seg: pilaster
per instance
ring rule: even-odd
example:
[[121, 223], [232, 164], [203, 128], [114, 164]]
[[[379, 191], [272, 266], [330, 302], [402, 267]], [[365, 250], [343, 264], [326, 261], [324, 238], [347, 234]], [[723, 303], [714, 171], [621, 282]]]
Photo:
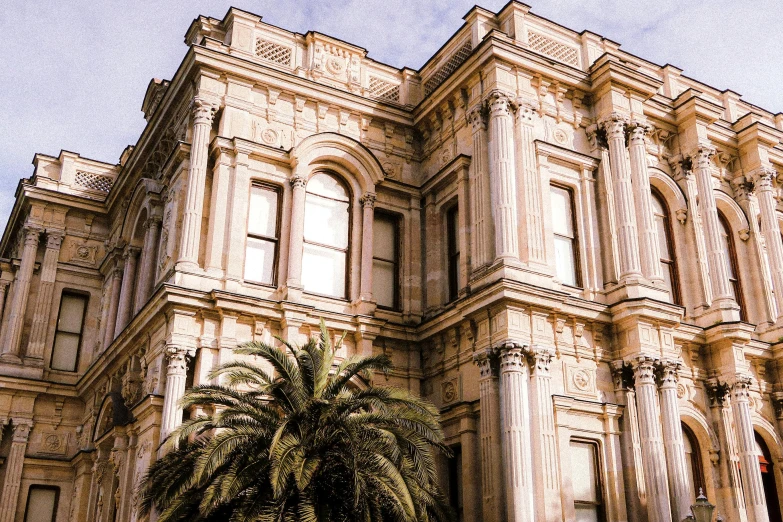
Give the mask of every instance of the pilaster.
[[535, 110], [531, 103], [526, 100], [519, 100], [516, 112], [515, 139], [517, 176], [520, 181], [520, 189], [522, 193], [522, 205], [519, 212], [523, 225], [520, 229], [522, 233], [522, 241], [521, 250], [522, 260], [530, 265], [537, 265], [541, 268], [546, 267], [547, 261], [545, 248], [541, 177], [538, 170], [534, 131], [534, 118], [536, 114]]
[[488, 140], [485, 117], [486, 110], [480, 104], [467, 113], [472, 132], [473, 154], [470, 166], [470, 175], [471, 213], [473, 228], [471, 236], [472, 246], [472, 271], [476, 270], [491, 263], [493, 259], [494, 242], [493, 244], [494, 230], [491, 207], [492, 205], [489, 184], [488, 154], [487, 147]]
[[123, 253], [124, 265], [122, 279], [122, 283], [119, 298], [117, 313], [117, 320], [114, 331], [115, 338], [121, 333], [132, 317], [133, 300], [133, 296], [136, 280], [136, 273], [137, 263], [141, 248], [128, 246]]
[[667, 360], [662, 362], [659, 367], [660, 401], [663, 434], [672, 511], [675, 520], [682, 520], [690, 514], [691, 499], [696, 497], [692, 495], [688, 466], [685, 457], [684, 444], [677, 393], [678, 372], [681, 365], [676, 362]]
[[33, 360], [35, 364], [42, 365], [43, 354], [49, 322], [50, 311], [52, 306], [52, 300], [58, 260], [60, 249], [64, 235], [63, 231], [47, 231], [47, 244], [41, 269], [38, 296], [32, 322], [29, 341], [25, 357]]
[[288, 278], [286, 284], [285, 294], [287, 300], [297, 302], [300, 298], [303, 287], [301, 282], [303, 249], [304, 219], [304, 213], [307, 178], [296, 173], [290, 180], [292, 190], [291, 223], [288, 262]]
[[0, 495], [0, 522], [13, 522], [16, 518], [16, 513], [19, 500], [21, 481], [26, 449], [32, 425], [31, 419], [12, 419], [12, 441], [8, 456], [5, 462], [6, 473], [4, 477], [2, 497]]
[[531, 415], [533, 458], [533, 468], [539, 470], [535, 481], [536, 519], [543, 521], [559, 521], [562, 513], [560, 489], [560, 480], [558, 471], [557, 450], [558, 445], [555, 428], [555, 422], [552, 398], [550, 366], [555, 352], [550, 347], [534, 346], [530, 351], [529, 358], [531, 373], [531, 405], [532, 403]]
[[4, 362], [20, 362], [20, 346], [25, 313], [27, 308], [28, 297], [40, 235], [42, 231], [38, 226], [25, 226], [23, 232], [23, 244], [21, 260], [16, 279], [8, 322], [2, 344], [0, 358]]
[[374, 207], [376, 199], [375, 193], [371, 192], [366, 192], [361, 198], [363, 216], [362, 221], [361, 267], [360, 294], [360, 301], [361, 303], [359, 313], [366, 314], [373, 314], [375, 307], [375, 303], [373, 297], [373, 280], [372, 276], [373, 254], [373, 235]]
[[505, 496], [504, 491], [503, 468], [501, 461], [502, 448], [501, 444], [499, 371], [497, 358], [491, 350], [487, 349], [474, 355], [474, 363], [479, 367], [480, 425], [480, 438], [481, 456], [483, 521], [505, 521]]

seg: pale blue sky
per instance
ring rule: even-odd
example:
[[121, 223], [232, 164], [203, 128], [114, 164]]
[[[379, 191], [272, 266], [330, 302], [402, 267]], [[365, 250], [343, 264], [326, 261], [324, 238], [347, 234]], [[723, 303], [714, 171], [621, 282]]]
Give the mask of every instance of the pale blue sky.
[[[475, 0], [435, 0], [430, 2], [357, 0], [297, 1], [250, 0], [137, 0], [132, 2], [103, 0], [4, 0], [0, 12], [0, 113], [4, 120], [0, 128], [0, 225], [6, 223], [18, 179], [32, 175], [31, 161], [35, 152], [57, 155], [62, 148], [99, 160], [115, 162], [126, 145], [135, 143], [145, 123], [140, 108], [147, 84], [152, 77], [171, 78], [186, 51], [182, 38], [192, 19], [200, 13], [221, 19], [231, 4], [264, 17], [264, 21], [295, 31], [318, 30], [366, 48], [372, 58], [397, 66], [420, 67], [462, 23], [462, 16], [473, 6]], [[685, 74], [720, 89], [732, 89], [751, 102], [775, 113], [783, 110], [783, 34], [779, 26], [783, 16], [783, 0], [714, 0], [710, 1], [664, 0], [653, 2], [609, 0], [529, 0], [533, 12], [576, 30], [588, 29], [622, 44], [623, 49], [660, 64], [670, 63], [683, 69]], [[496, 12], [507, 0], [481, 0], [480, 5]]]

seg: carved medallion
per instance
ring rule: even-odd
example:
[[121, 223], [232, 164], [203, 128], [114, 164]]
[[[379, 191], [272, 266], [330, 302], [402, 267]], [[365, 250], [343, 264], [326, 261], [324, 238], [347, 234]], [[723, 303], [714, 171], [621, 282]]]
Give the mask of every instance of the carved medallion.
[[330, 56], [326, 62], [326, 67], [329, 72], [334, 75], [338, 75], [344, 72], [346, 64], [344, 59], [336, 56]]
[[559, 128], [554, 130], [553, 135], [554, 139], [557, 143], [562, 145], [566, 145], [568, 141], [568, 137], [566, 133], [561, 128], [560, 130]]
[[278, 140], [278, 133], [272, 129], [266, 127], [261, 133], [261, 139], [265, 144], [270, 145], [275, 145]]
[[687, 391], [686, 386], [681, 383], [679, 383], [677, 387], [677, 398], [682, 399], [686, 397]]
[[588, 373], [584, 369], [580, 369], [573, 374], [573, 382], [575, 386], [579, 389], [583, 391], [587, 390], [590, 384], [590, 377]]

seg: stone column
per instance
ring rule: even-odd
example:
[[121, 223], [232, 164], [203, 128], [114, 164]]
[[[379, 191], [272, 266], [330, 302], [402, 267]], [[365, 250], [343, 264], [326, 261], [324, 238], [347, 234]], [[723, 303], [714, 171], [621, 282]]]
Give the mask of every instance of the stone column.
[[474, 362], [478, 365], [480, 373], [479, 385], [480, 403], [480, 450], [481, 456], [483, 520], [488, 522], [493, 521], [503, 521], [505, 516], [505, 500], [503, 481], [503, 469], [501, 465], [500, 408], [498, 361], [490, 349], [474, 354]]
[[306, 187], [307, 180], [305, 177], [296, 175], [290, 181], [292, 189], [291, 220], [288, 263], [288, 269], [287, 288], [302, 289], [301, 275], [302, 271], [303, 242]]
[[521, 186], [523, 207], [521, 211], [524, 216], [522, 253], [524, 261], [547, 265], [544, 236], [541, 177], [538, 170], [534, 131], [534, 119], [535, 111], [531, 104], [521, 101], [516, 112], [516, 124], [517, 174], [521, 182]]
[[637, 403], [647, 501], [648, 522], [668, 522], [672, 521], [664, 445], [662, 440], [661, 421], [657, 398], [657, 388], [655, 378], [655, 359], [647, 356], [639, 356], [633, 362], [634, 366], [636, 398]]
[[18, 269], [9, 319], [1, 349], [0, 357], [6, 361], [19, 362], [20, 358], [20, 345], [25, 314], [27, 307], [28, 297], [41, 230], [36, 227], [25, 226], [24, 231], [24, 244], [22, 252], [20, 268]]
[[[218, 277], [222, 276], [224, 272], [224, 262], [228, 248], [229, 236], [227, 226], [236, 197], [230, 197], [233, 187], [234, 170], [230, 153], [219, 148], [212, 174], [211, 197], [209, 207], [209, 220], [206, 237], [204, 268], [210, 273]], [[247, 215], [245, 215], [245, 225], [247, 222]], [[248, 192], [248, 187], [243, 188]], [[249, 194], [244, 196], [249, 198]]]
[[166, 385], [162, 412], [160, 440], [166, 439], [172, 431], [178, 427], [182, 422], [182, 409], [179, 403], [185, 392], [187, 369], [187, 359], [191, 354], [187, 349], [173, 346], [168, 346], [166, 352], [168, 359], [168, 363], [166, 377]]
[[733, 300], [726, 259], [721, 240], [721, 229], [713, 189], [710, 158], [715, 154], [715, 149], [706, 145], [700, 145], [690, 156], [692, 168], [695, 174], [699, 199], [698, 204], [700, 214], [704, 225], [713, 300], [717, 301], [722, 300]]
[[[226, 241], [226, 278], [235, 281], [240, 281], [244, 279], [245, 242], [247, 235], [248, 208], [250, 196], [248, 189], [251, 183], [249, 169], [249, 155], [251, 151], [245, 144], [236, 143], [232, 180], [230, 188], [230, 219], [228, 227], [228, 237]], [[279, 251], [278, 258], [282, 260], [282, 251], [283, 245], [282, 240], [278, 247]], [[278, 272], [281, 281], [285, 273], [279, 267]], [[280, 220], [285, 223], [283, 217], [279, 216]], [[278, 197], [283, 198], [282, 192]]]
[[746, 509], [753, 514], [754, 522], [769, 522], [769, 519], [756, 446], [752, 418], [749, 405], [749, 388], [752, 381], [747, 377], [738, 377], [731, 388], [731, 403], [734, 419], [735, 428], [738, 440], [738, 449], [740, 461], [741, 476], [744, 493]]
[[641, 269], [635, 208], [629, 161], [625, 146], [626, 119], [620, 115], [614, 113], [600, 123], [605, 131], [608, 146], [614, 196], [615, 221], [618, 234], [618, 259], [620, 272], [618, 276], [619, 282], [624, 282], [625, 279], [641, 276]]
[[612, 361], [612, 371], [615, 394], [618, 403], [624, 407], [623, 415], [620, 420], [620, 430], [621, 458], [623, 478], [623, 484], [627, 506], [628, 522], [639, 522], [647, 520], [642, 506], [646, 503], [646, 492], [642, 467], [641, 444], [638, 425], [638, 416], [636, 408], [636, 396], [633, 387], [634, 376], [631, 365], [621, 360]]
[[733, 520], [748, 521], [743, 495], [740, 474], [740, 461], [737, 451], [737, 446], [735, 432], [732, 421], [732, 413], [729, 389], [728, 385], [719, 383], [716, 379], [708, 379], [704, 384], [710, 400], [710, 409], [719, 443], [719, 452], [718, 469], [719, 479], [715, 483], [718, 507], [725, 520]]
[[489, 144], [488, 142], [491, 203], [494, 217], [495, 235], [495, 259], [519, 260], [518, 240], [517, 210], [516, 205], [517, 197], [515, 169], [512, 111], [511, 103], [507, 95], [499, 91], [493, 91], [489, 97]]
[[649, 175], [647, 165], [647, 156], [645, 135], [651, 131], [652, 127], [644, 122], [633, 122], [629, 128], [629, 152], [632, 183], [634, 187], [636, 216], [640, 241], [639, 245], [642, 274], [650, 280], [663, 281], [663, 274], [660, 260], [661, 258], [659, 238], [653, 210]]
[[360, 297], [361, 301], [373, 301], [372, 286], [373, 282], [372, 278], [373, 258], [373, 234], [374, 206], [376, 199], [376, 195], [371, 192], [367, 192], [361, 198], [361, 203], [363, 208], [362, 229], [361, 262]]
[[0, 498], [0, 522], [13, 522], [16, 518], [16, 512], [19, 499], [21, 480], [27, 443], [32, 425], [32, 421], [28, 419], [13, 419], [12, 424], [13, 433], [11, 447], [5, 462], [6, 473], [5, 471], [3, 492]]
[[692, 496], [688, 466], [685, 458], [684, 443], [678, 402], [677, 391], [678, 371], [681, 364], [671, 361], [665, 361], [659, 368], [661, 414], [662, 421], [664, 445], [666, 454], [667, 471], [669, 482], [672, 511], [675, 520], [681, 521], [691, 513], [690, 507]]
[[773, 180], [776, 173], [773, 169], [762, 168], [752, 173], [759, 204], [761, 217], [761, 228], [766, 244], [777, 312], [776, 320], [783, 318], [783, 243], [776, 213], [777, 202], [775, 200], [773, 189]]
[[[0, 280], [0, 321], [5, 314], [6, 310], [6, 300], [9, 299], [9, 301], [11, 296], [10, 287], [10, 282], [8, 281]], [[0, 326], [0, 340], [2, 340], [5, 333], [4, 330], [6, 330], [6, 324], [4, 321]], [[6, 273], [7, 268], [3, 273]]]
[[534, 468], [539, 470], [535, 483], [537, 503], [536, 518], [543, 521], [560, 519], [561, 509], [557, 454], [557, 442], [551, 386], [550, 364], [554, 353], [549, 347], [534, 347], [530, 355], [532, 388], [531, 386], [532, 422], [533, 435], [532, 439]]
[[535, 510], [530, 431], [529, 372], [525, 353], [519, 345], [508, 342], [500, 350], [501, 404], [503, 464], [505, 475], [506, 506], [507, 522], [533, 522]]
[[140, 250], [138, 247], [127, 247], [123, 255], [124, 261], [124, 266], [121, 289], [119, 296], [119, 300], [117, 314], [117, 319], [114, 332], [115, 339], [119, 335], [128, 323], [131, 318], [133, 303], [133, 295], [136, 279], [136, 267]]
[[107, 319], [104, 331], [103, 346], [104, 351], [111, 343], [115, 337], [115, 328], [117, 324], [117, 311], [118, 311], [123, 269], [118, 265], [113, 268], [109, 274], [110, 282], [109, 281], [108, 308]]
[[474, 270], [493, 262], [493, 229], [491, 205], [491, 197], [488, 178], [487, 137], [484, 109], [479, 106], [471, 110], [468, 114], [468, 120], [472, 127], [473, 152], [470, 169], [471, 219], [474, 231], [471, 235], [472, 245], [472, 266]]
[[160, 216], [151, 216], [145, 223], [145, 233], [143, 251], [144, 251], [138, 273], [138, 282], [134, 307], [134, 314], [138, 312], [146, 303], [150, 296], [155, 277], [155, 262], [158, 258], [157, 247], [161, 230], [162, 220]]
[[462, 459], [462, 480], [463, 516], [464, 520], [481, 520], [481, 493], [477, 478], [479, 471], [479, 462], [474, 418], [463, 418], [460, 427], [460, 443]]
[[47, 244], [41, 269], [38, 296], [32, 322], [29, 341], [25, 356], [32, 359], [38, 359], [42, 365], [43, 354], [49, 322], [55, 280], [60, 249], [64, 234], [60, 231], [47, 232]]
[[193, 101], [193, 127], [184, 214], [182, 226], [182, 238], [179, 262], [192, 268], [198, 267], [198, 261], [201, 232], [203, 205], [208, 159], [208, 150], [212, 125], [217, 106], [212, 100], [197, 96]]

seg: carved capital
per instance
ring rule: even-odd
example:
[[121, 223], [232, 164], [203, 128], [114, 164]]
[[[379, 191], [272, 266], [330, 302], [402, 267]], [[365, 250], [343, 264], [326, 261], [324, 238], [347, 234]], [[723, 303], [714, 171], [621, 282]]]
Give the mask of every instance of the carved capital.
[[629, 137], [629, 145], [645, 146], [645, 140], [647, 135], [653, 132], [654, 128], [652, 125], [646, 122], [633, 121], [627, 126]]
[[493, 90], [488, 96], [486, 102], [489, 110], [490, 118], [505, 116], [510, 115], [513, 108], [512, 100], [505, 92], [498, 90]]
[[191, 356], [191, 352], [187, 349], [179, 346], [168, 345], [165, 350], [166, 356], [168, 360], [167, 371], [167, 375], [186, 375], [188, 358]]
[[210, 125], [211, 126], [216, 112], [218, 108], [218, 104], [212, 99], [199, 96], [194, 98], [192, 105], [193, 121], [194, 124]]
[[486, 128], [486, 123], [485, 119], [486, 113], [485, 109], [480, 105], [470, 110], [467, 114], [467, 121], [471, 126], [473, 134], [474, 133], [485, 130]]
[[591, 124], [586, 130], [588, 140], [590, 144], [591, 150], [603, 149], [607, 149], [606, 134], [603, 128], [597, 124]]
[[28, 225], [24, 227], [24, 242], [25, 246], [29, 245], [37, 247], [39, 243], [40, 235], [42, 233], [42, 229], [40, 227]]
[[507, 342], [499, 348], [500, 364], [500, 371], [504, 372], [521, 371], [525, 369], [527, 364], [526, 357], [526, 353], [524, 347], [516, 343], [511, 342]]
[[132, 246], [127, 246], [124, 251], [123, 254], [123, 258], [126, 260], [130, 258], [137, 258], [141, 251], [141, 248]]
[[634, 371], [632, 365], [622, 360], [617, 360], [612, 362], [611, 369], [615, 390], [632, 390], [634, 387]]
[[65, 235], [63, 231], [55, 230], [47, 231], [47, 249], [52, 249], [59, 250]]
[[537, 113], [537, 111], [533, 101], [523, 98], [518, 98], [516, 106], [516, 117], [518, 122], [530, 125], [533, 125], [534, 121], [534, 117]]
[[704, 169], [709, 169], [711, 166], [711, 159], [716, 155], [716, 149], [709, 144], [703, 143], [705, 144], [700, 144], [687, 155], [691, 161], [693, 168]]
[[721, 405], [721, 406], [726, 404], [729, 397], [730, 387], [727, 383], [723, 383], [714, 377], [705, 381], [708, 396], [710, 399], [711, 403]]
[[649, 384], [655, 385], [656, 369], [658, 359], [645, 355], [641, 355], [632, 360], [631, 363], [634, 373], [634, 379], [636, 387]]
[[752, 381], [750, 377], [742, 375], [737, 375], [731, 384], [731, 396], [733, 402], [749, 402], [749, 394]]
[[772, 168], [762, 166], [749, 173], [746, 177], [753, 181], [755, 188], [760, 192], [773, 191], [773, 181], [776, 177], [776, 171]]
[[542, 346], [533, 346], [528, 355], [529, 362], [534, 375], [543, 376], [548, 376], [552, 359], [555, 351], [548, 347]]
[[498, 362], [497, 357], [493, 350], [489, 349], [488, 349], [474, 353], [473, 358], [474, 363], [479, 367], [480, 375], [480, 379], [497, 378], [498, 374]]
[[622, 114], [614, 112], [600, 121], [599, 125], [605, 132], [607, 141], [620, 139], [625, 140], [626, 130], [628, 123], [628, 118]]
[[299, 188], [303, 188], [305, 187], [307, 183], [307, 179], [305, 177], [301, 176], [295, 176], [290, 179], [291, 188], [295, 189]]
[[682, 365], [676, 361], [667, 360], [661, 362], [658, 366], [658, 372], [659, 386], [663, 389], [669, 388], [672, 389], [676, 389], [678, 380], [678, 373]]
[[376, 193], [369, 192], [364, 194], [361, 198], [361, 203], [364, 208], [373, 208], [375, 204], [376, 198]]
[[25, 443], [28, 441], [29, 437], [33, 424], [30, 419], [12, 419], [13, 432], [13, 436], [12, 438], [13, 442]]

